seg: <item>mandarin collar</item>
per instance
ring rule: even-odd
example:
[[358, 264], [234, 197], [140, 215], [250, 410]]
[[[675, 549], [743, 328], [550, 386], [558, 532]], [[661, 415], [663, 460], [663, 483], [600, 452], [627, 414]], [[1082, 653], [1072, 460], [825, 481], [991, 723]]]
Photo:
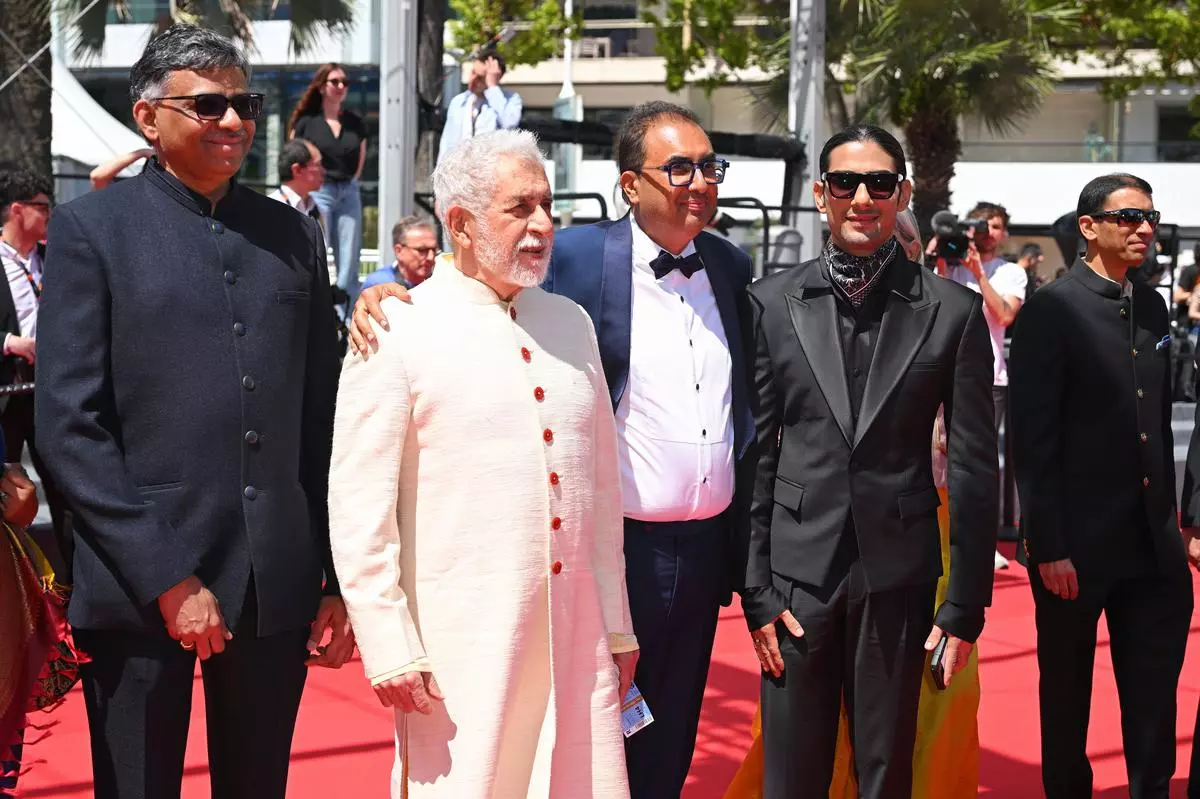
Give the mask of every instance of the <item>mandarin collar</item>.
[[191, 189], [176, 177], [168, 172], [155, 155], [148, 162], [142, 173], [154, 185], [184, 207], [201, 216], [214, 216], [217, 210], [224, 210], [233, 203], [234, 196], [239, 187], [236, 176], [230, 180], [229, 189], [216, 206], [205, 196]]
[[1115, 300], [1122, 298], [1123, 290], [1121, 285], [1102, 276], [1093, 270], [1080, 258], [1075, 263], [1072, 267], [1069, 274], [1083, 285], [1094, 292], [1106, 298]]
[[[506, 308], [510, 305], [510, 301], [502, 300], [496, 292], [484, 282], [465, 275], [451, 259], [449, 262], [435, 266], [431, 277], [424, 282], [440, 285], [463, 300], [474, 305], [500, 305]], [[522, 292], [518, 292], [512, 299], [511, 304], [516, 304]]]

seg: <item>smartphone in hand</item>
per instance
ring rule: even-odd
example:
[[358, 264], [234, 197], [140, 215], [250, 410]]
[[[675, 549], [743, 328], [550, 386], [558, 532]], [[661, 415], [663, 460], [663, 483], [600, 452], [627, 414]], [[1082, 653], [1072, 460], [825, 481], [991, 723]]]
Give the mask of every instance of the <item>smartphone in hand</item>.
[[945, 675], [945, 654], [949, 639], [948, 634], [943, 636], [933, 651], [930, 661], [930, 671], [932, 679], [936, 687], [940, 690], [944, 690], [946, 686]]

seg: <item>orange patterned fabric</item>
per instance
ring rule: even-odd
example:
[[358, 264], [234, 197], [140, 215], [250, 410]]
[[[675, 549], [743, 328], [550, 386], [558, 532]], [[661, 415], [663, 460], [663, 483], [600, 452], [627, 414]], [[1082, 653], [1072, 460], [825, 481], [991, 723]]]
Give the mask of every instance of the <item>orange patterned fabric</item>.
[[43, 598], [42, 583], [18, 536], [24, 535], [6, 527], [0, 538], [0, 760], [6, 759], [9, 746], [24, 723], [28, 700], [55, 636], [54, 626]]

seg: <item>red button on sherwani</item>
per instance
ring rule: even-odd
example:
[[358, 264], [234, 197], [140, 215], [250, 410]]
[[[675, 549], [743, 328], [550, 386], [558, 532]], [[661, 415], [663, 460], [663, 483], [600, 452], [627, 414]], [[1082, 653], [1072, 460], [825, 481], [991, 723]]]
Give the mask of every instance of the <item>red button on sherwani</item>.
[[543, 431], [543, 438], [546, 443], [551, 443], [553, 440], [553, 432], [548, 428]]
[[552, 564], [551, 569], [552, 573], [556, 575], [562, 572], [563, 565], [560, 561], [556, 561]]
[[544, 390], [540, 387], [536, 387], [534, 391], [534, 395], [536, 400], [540, 402], [544, 400], [545, 396]]

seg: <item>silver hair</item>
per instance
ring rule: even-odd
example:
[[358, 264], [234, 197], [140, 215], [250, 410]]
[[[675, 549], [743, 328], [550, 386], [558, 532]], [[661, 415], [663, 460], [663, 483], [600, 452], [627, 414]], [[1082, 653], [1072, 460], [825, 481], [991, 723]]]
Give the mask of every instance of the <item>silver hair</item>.
[[[894, 229], [894, 238], [899, 242], [907, 258], [907, 248], [914, 242], [918, 243], [922, 242], [918, 224], [915, 215], [911, 209], [906, 209], [897, 214]], [[919, 265], [924, 263], [924, 247], [922, 247], [916, 261]]]
[[489, 204], [501, 177], [498, 173], [499, 161], [506, 156], [534, 163], [545, 169], [545, 162], [534, 134], [523, 130], [499, 130], [461, 140], [453, 146], [440, 158], [431, 177], [437, 212], [443, 223], [447, 225], [447, 213], [450, 207], [455, 205], [463, 207], [480, 218]]
[[249, 83], [251, 72], [251, 66], [245, 54], [233, 41], [210, 30], [186, 25], [174, 25], [152, 39], [139, 59], [130, 70], [130, 102], [162, 96], [171, 73], [185, 70], [204, 72], [233, 68], [238, 69]]

